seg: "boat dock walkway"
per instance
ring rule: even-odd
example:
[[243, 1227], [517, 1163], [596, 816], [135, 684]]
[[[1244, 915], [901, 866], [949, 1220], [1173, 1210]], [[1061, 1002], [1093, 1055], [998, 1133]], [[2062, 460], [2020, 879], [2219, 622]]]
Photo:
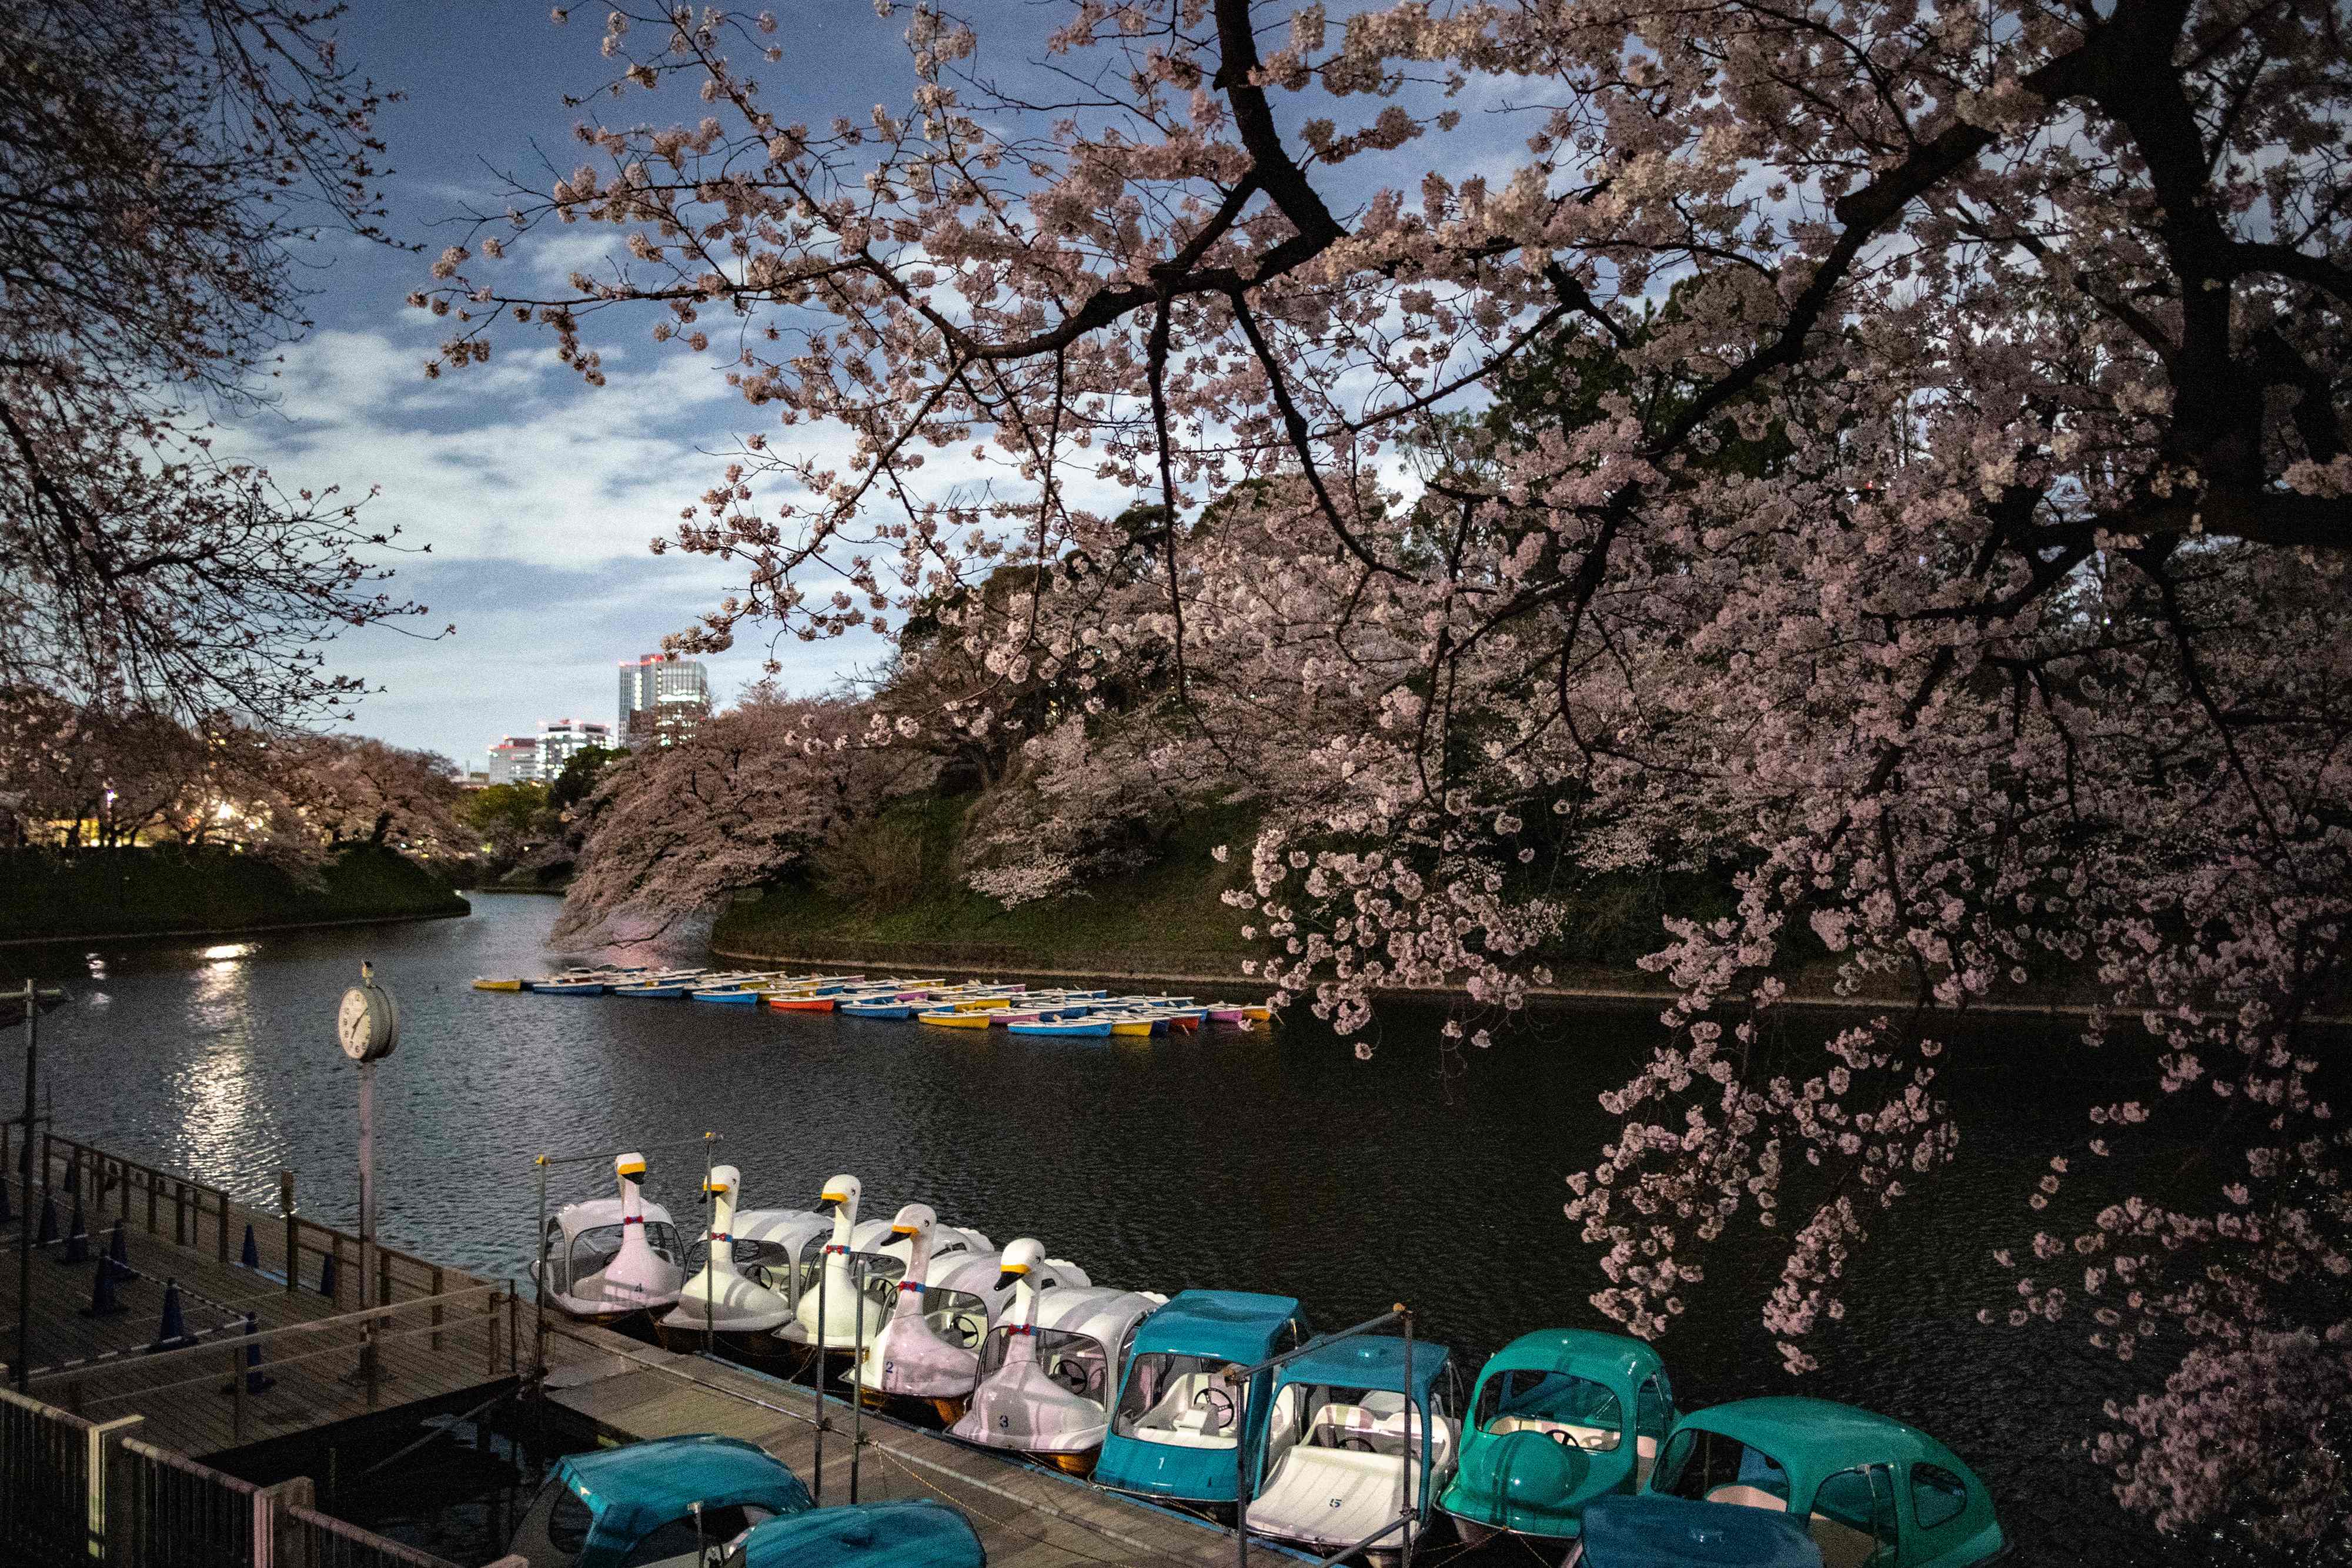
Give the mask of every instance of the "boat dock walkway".
[[[528, 1292], [387, 1247], [370, 1250], [371, 1300], [360, 1300], [358, 1239], [295, 1211], [290, 1176], [281, 1177], [279, 1212], [248, 1207], [217, 1189], [63, 1137], [37, 1134], [29, 1177], [18, 1169], [24, 1148], [0, 1145], [13, 1218], [0, 1223], [0, 1358], [16, 1353], [19, 1226], [43, 1230], [43, 1207], [54, 1205], [58, 1239], [37, 1246], [32, 1258], [32, 1396], [99, 1422], [137, 1414], [142, 1440], [197, 1458], [429, 1403], [454, 1409], [529, 1384], [541, 1364], [544, 1396], [608, 1441], [713, 1431], [754, 1441], [791, 1467], [827, 1505], [851, 1500], [852, 1450], [849, 1406], [829, 1396], [820, 1487], [814, 1391], [726, 1361], [666, 1352], [614, 1332], [547, 1317], [542, 1354], [533, 1356], [539, 1320]], [[858, 1416], [857, 1500], [932, 1496], [960, 1507], [982, 1535], [993, 1568], [1223, 1568], [1240, 1560], [1230, 1531], [868, 1412]], [[114, 1314], [90, 1316], [99, 1264], [119, 1228], [127, 1269], [113, 1278]], [[176, 1284], [187, 1341], [160, 1346], [166, 1286]], [[1262, 1566], [1312, 1561], [1281, 1548], [1253, 1542], [1246, 1562]], [[80, 1261], [65, 1262], [77, 1197], [88, 1233]], [[259, 1351], [258, 1380], [246, 1376], [248, 1349]]]
[[[868, 1412], [861, 1416], [857, 1501], [922, 1496], [943, 1500], [962, 1510], [982, 1538], [991, 1568], [1065, 1568], [1108, 1563], [1147, 1568], [1224, 1568], [1238, 1562], [1233, 1533], [1183, 1515], [1101, 1490], [1071, 1478], [975, 1448]], [[750, 1440], [779, 1458], [816, 1492], [816, 1396], [806, 1387], [725, 1362], [665, 1352], [610, 1331], [550, 1322], [551, 1362], [544, 1395], [614, 1439], [635, 1440], [709, 1431]], [[850, 1410], [829, 1396], [820, 1505], [850, 1501]], [[1291, 1567], [1308, 1559], [1280, 1548], [1253, 1542], [1248, 1563]], [[554, 1348], [565, 1343], [575, 1350], [556, 1365]]]
[[[490, 1395], [528, 1369], [530, 1324], [509, 1285], [425, 1261], [396, 1249], [370, 1249], [371, 1299], [361, 1301], [359, 1239], [293, 1212], [291, 1176], [280, 1177], [283, 1213], [258, 1211], [205, 1186], [65, 1138], [37, 1134], [29, 1180], [0, 1127], [0, 1179], [6, 1180], [13, 1219], [0, 1223], [0, 1361], [16, 1358], [19, 1319], [19, 1228], [43, 1233], [45, 1207], [54, 1212], [58, 1239], [36, 1246], [31, 1260], [32, 1396], [97, 1421], [139, 1414], [145, 1441], [201, 1458], [425, 1402]], [[124, 1264], [111, 1281], [114, 1313], [92, 1316], [99, 1267], [120, 1228]], [[166, 1290], [175, 1284], [186, 1338], [174, 1346], [161, 1345]], [[78, 1198], [88, 1237], [79, 1249], [68, 1246]], [[249, 1351], [259, 1354], [258, 1377], [245, 1376]]]

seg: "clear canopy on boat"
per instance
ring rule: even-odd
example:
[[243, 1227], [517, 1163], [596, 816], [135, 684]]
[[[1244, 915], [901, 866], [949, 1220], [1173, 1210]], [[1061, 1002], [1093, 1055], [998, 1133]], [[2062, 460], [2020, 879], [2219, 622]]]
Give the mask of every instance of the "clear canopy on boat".
[[[549, 1220], [541, 1249], [549, 1290], [568, 1294], [576, 1283], [602, 1272], [622, 1249], [624, 1203], [617, 1197], [604, 1197], [568, 1205]], [[680, 1261], [685, 1248], [666, 1207], [649, 1201], [643, 1204], [646, 1244], [657, 1256], [673, 1262]]]

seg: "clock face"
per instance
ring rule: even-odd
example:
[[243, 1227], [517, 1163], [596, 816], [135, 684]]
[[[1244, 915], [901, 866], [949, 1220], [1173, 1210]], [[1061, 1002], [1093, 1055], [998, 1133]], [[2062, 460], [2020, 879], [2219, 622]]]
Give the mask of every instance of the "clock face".
[[338, 1024], [339, 1041], [345, 1053], [355, 1061], [364, 1060], [373, 1045], [374, 1032], [370, 1016], [369, 998], [365, 989], [354, 987], [344, 993], [339, 1012]]
[[361, 1063], [373, 1062], [390, 1055], [397, 1041], [399, 1023], [397, 1006], [391, 994], [373, 985], [365, 985], [346, 990], [340, 1007], [336, 1025], [338, 1042], [351, 1061]]

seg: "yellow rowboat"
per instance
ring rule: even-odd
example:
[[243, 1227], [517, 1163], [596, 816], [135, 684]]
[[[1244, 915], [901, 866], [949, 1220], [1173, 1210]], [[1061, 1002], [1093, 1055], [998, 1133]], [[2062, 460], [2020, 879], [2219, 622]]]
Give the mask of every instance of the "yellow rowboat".
[[951, 1004], [954, 1009], [960, 1011], [982, 1011], [1006, 1009], [1013, 998], [1002, 995], [998, 996], [954, 999]]
[[967, 1029], [985, 1029], [989, 1027], [988, 1010], [977, 1009], [958, 1009], [941, 1012], [921, 1012], [917, 1015], [919, 1021], [929, 1024]]
[[478, 977], [471, 981], [474, 988], [485, 990], [509, 991], [521, 991], [523, 983], [519, 977]]
[[1242, 1009], [1244, 1017], [1256, 1021], [1265, 1022], [1270, 1021], [1272, 1018], [1272, 1009], [1265, 1006], [1254, 1006]]
[[1154, 1021], [1148, 1018], [1120, 1019], [1113, 1019], [1111, 1026], [1114, 1035], [1136, 1035], [1148, 1036], [1154, 1032]]

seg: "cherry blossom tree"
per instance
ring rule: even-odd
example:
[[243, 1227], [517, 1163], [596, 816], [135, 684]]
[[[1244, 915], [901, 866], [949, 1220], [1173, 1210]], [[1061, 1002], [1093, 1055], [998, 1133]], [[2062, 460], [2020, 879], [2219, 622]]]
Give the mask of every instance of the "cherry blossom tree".
[[264, 771], [290, 817], [330, 850], [353, 843], [388, 844], [429, 853], [463, 854], [470, 849], [468, 830], [458, 821], [461, 794], [453, 761], [436, 752], [398, 747], [371, 737], [329, 735], [285, 737], [270, 744]]
[[922, 788], [937, 775], [937, 760], [921, 752], [869, 744], [865, 716], [852, 704], [823, 699], [789, 700], [757, 688], [737, 707], [715, 716], [673, 746], [630, 754], [607, 770], [588, 803], [585, 841], [551, 939], [562, 946], [595, 934], [633, 941], [656, 940], [681, 921], [708, 912], [733, 892], [755, 888], [801, 865], [828, 840], [862, 831], [892, 796]]
[[330, 27], [337, 14], [265, 0], [27, 0], [0, 23], [0, 624], [19, 675], [73, 700], [152, 708], [190, 719], [224, 711], [278, 725], [338, 713], [363, 688], [356, 678], [326, 674], [320, 649], [337, 631], [423, 612], [389, 596], [372, 557], [393, 543], [332, 492], [283, 491], [266, 474], [215, 455], [209, 417], [262, 402], [266, 361], [306, 329], [298, 247], [324, 230], [379, 239], [381, 148], [370, 127], [383, 97], [340, 60]]
[[[1002, 685], [1164, 670], [1164, 696], [1081, 733], [1120, 759], [1266, 791], [1246, 912], [1271, 987], [1354, 1030], [1384, 988], [1451, 984], [1500, 1014], [1521, 1006], [1570, 911], [1561, 879], [1664, 861], [1727, 867], [1736, 911], [1670, 923], [1648, 964], [1676, 988], [1655, 1060], [1603, 1101], [1622, 1122], [1566, 1205], [1609, 1279], [1595, 1305], [1643, 1335], [1666, 1332], [1734, 1228], [1778, 1239], [1782, 1268], [1759, 1309], [1795, 1373], [1834, 1338], [1846, 1266], [1882, 1213], [1923, 1200], [1965, 1131], [1937, 1091], [1949, 1017], [2050, 973], [2097, 988], [2087, 1040], [2147, 1066], [2145, 1091], [2102, 1105], [2020, 1205], [2013, 1322], [2068, 1321], [2124, 1359], [2158, 1346], [2174, 1370], [2107, 1435], [2121, 1497], [2181, 1531], [2245, 1496], [2283, 1496], [2274, 1541], [2341, 1541], [2347, 1507], [2323, 1452], [2352, 1219], [2311, 1016], [2342, 998], [2352, 923], [2351, 458], [2345, 441], [2352, 248], [2345, 133], [2352, 81], [2340, 9], [2321, 0], [2152, 0], [1934, 10], [1837, 0], [1796, 11], [1746, 0], [1277, 8], [1240, 0], [1078, 0], [1003, 57], [951, 13], [885, 3], [912, 53], [911, 101], [804, 125], [769, 107], [761, 74], [792, 67], [772, 19], [617, 7], [603, 34], [616, 75], [579, 130], [587, 162], [445, 253], [414, 301], [450, 322], [436, 373], [478, 362], [501, 325], [537, 324], [591, 384], [604, 376], [593, 334], [632, 316], [741, 390], [754, 427], [666, 544], [737, 562], [745, 584], [676, 642], [715, 650], [752, 623], [810, 638], [925, 621]], [[1825, 954], [1884, 1008], [1816, 1050], [1769, 1027], [1793, 966]], [[2153, 1132], [2206, 1151], [2190, 1167], [2081, 1216], [2071, 1176]], [[502, 267], [543, 228], [607, 227], [611, 259], [536, 292]], [[1031, 570], [1030, 614], [998, 616], [968, 591], [1007, 565]], [[923, 721], [965, 731], [1008, 708], [959, 698]], [[683, 88], [692, 119], [641, 122], [634, 107]]]

